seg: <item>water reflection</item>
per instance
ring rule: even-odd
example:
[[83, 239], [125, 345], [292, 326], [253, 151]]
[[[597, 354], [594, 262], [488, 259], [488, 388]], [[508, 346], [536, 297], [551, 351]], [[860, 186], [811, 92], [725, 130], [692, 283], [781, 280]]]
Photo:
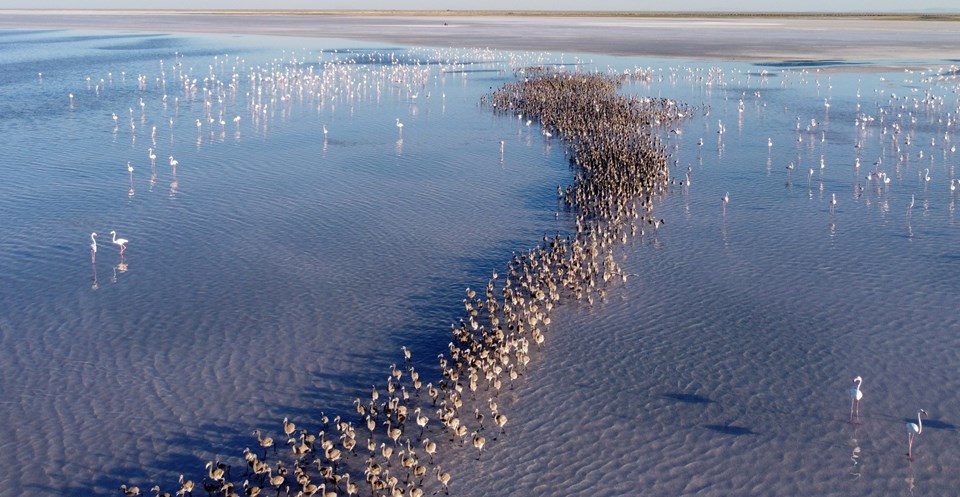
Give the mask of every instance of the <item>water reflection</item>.
[[94, 291], [99, 288], [98, 281], [96, 266], [96, 257], [98, 246], [96, 241], [97, 233], [93, 231], [90, 235], [91, 243], [90, 247], [91, 253], [91, 263], [92, 277], [91, 275], [92, 283], [91, 287]]
[[862, 475], [861, 456], [861, 447], [857, 437], [859, 428], [859, 426], [855, 425], [854, 426], [853, 432], [848, 442], [851, 452], [850, 458], [852, 463], [852, 466], [850, 470], [850, 475], [852, 475], [854, 480], [860, 479]]
[[92, 270], [91, 279], [91, 290], [95, 290], [99, 289], [98, 275], [95, 261], [91, 263], [91, 272]]
[[907, 471], [907, 475], [904, 479], [904, 481], [906, 488], [910, 495], [913, 495], [915, 490], [916, 484], [915, 470], [912, 464], [908, 464]]
[[119, 262], [115, 265], [111, 267], [113, 272], [111, 282], [115, 284], [118, 280], [118, 273], [122, 274], [128, 271], [129, 266], [125, 259], [123, 252], [119, 253]]

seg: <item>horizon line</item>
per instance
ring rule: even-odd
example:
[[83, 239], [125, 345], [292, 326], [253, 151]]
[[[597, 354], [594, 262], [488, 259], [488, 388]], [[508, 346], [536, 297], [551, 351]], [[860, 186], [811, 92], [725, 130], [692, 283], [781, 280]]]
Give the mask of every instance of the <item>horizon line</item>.
[[438, 16], [442, 15], [457, 16], [516, 16], [601, 17], [610, 16], [633, 17], [776, 17], [901, 17], [946, 18], [960, 15], [960, 10], [927, 9], [920, 11], [809, 11], [796, 10], [788, 11], [685, 10], [644, 11], [640, 10], [554, 10], [532, 9], [335, 9], [280, 9], [272, 8], [258, 9], [242, 8], [194, 9], [172, 8], [88, 8], [80, 7], [58, 8], [13, 8], [1, 7], [0, 12], [40, 12], [44, 13], [63, 12], [106, 13], [162, 13], [238, 15], [249, 14], [341, 15], [363, 15], [372, 16], [383, 15]]

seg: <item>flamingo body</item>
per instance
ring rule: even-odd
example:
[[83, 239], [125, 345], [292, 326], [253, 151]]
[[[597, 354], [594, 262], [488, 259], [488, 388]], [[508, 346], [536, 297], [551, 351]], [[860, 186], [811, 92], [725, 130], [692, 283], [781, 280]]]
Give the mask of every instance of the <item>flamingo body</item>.
[[112, 243], [116, 244], [116, 245], [120, 246], [120, 252], [122, 255], [125, 250], [125, 247], [129, 240], [122, 238], [116, 238], [116, 231], [111, 231], [112, 239]]
[[850, 423], [859, 424], [859, 403], [863, 396], [863, 394], [860, 388], [862, 381], [862, 377], [858, 376], [852, 381], [857, 385], [854, 387], [849, 389], [849, 394], [851, 398], [851, 406]]
[[913, 460], [912, 455], [912, 445], [916, 436], [922, 433], [922, 416], [927, 416], [927, 411], [920, 409], [917, 415], [917, 423], [907, 422], [905, 426], [908, 434], [908, 455], [907, 453], [908, 460]]

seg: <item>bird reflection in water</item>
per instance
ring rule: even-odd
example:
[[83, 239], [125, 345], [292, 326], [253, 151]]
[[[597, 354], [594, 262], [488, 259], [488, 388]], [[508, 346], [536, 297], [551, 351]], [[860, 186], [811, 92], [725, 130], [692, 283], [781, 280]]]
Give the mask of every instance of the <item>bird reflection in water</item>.
[[177, 170], [178, 162], [172, 155], [169, 157], [169, 161], [172, 171], [172, 177], [173, 179], [170, 185], [170, 196], [175, 198], [177, 191], [178, 185], [178, 181], [176, 172]]
[[[154, 152], [153, 148], [148, 148], [148, 157], [151, 162], [151, 175], [149, 185], [150, 183], [150, 190], [151, 192], [157, 181], [156, 160], [157, 157]], [[154, 126], [154, 135], [156, 129]]]
[[916, 485], [914, 469], [912, 465], [908, 465], [908, 476], [904, 478], [904, 482], [906, 483], [907, 489], [910, 495], [914, 495], [914, 490]]
[[117, 283], [118, 279], [118, 273], [124, 273], [128, 271], [129, 267], [125, 260], [123, 255], [120, 256], [120, 261], [117, 265], [113, 266], [113, 275], [111, 279], [111, 283]]
[[861, 448], [857, 438], [857, 433], [859, 426], [855, 425], [854, 432], [849, 441], [849, 445], [852, 447], [850, 456], [852, 463], [850, 475], [854, 477], [854, 480], [861, 478], [862, 474], [860, 466], [861, 462], [860, 460], [861, 456]]
[[134, 197], [134, 189], [133, 176], [134, 168], [131, 162], [128, 161], [127, 167], [129, 179], [129, 184], [128, 197]]
[[97, 271], [96, 268], [96, 255], [98, 246], [96, 241], [97, 233], [93, 231], [90, 235], [91, 242], [90, 246], [91, 254], [91, 272], [92, 270], [91, 281], [92, 281], [91, 288], [96, 291], [99, 288]]

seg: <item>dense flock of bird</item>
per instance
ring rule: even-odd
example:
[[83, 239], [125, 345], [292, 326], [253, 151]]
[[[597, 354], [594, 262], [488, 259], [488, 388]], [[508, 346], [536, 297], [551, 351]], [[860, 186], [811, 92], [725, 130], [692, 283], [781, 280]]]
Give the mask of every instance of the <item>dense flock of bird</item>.
[[[483, 290], [465, 289], [464, 316], [451, 326], [448, 350], [438, 356], [438, 370], [423, 374], [413, 366], [411, 349], [402, 346], [403, 361], [392, 365], [385, 384], [372, 386], [368, 393], [354, 400], [355, 412], [330, 418], [322, 414], [319, 429], [309, 429], [285, 417], [277, 426], [255, 431], [240, 461], [209, 461], [204, 471], [191, 478], [183, 474], [170, 491], [155, 485], [150, 489], [156, 496], [191, 495], [201, 489], [209, 495], [228, 496], [284, 495], [333, 497], [339, 495], [408, 496], [447, 493], [453, 477], [443, 464], [447, 453], [469, 450], [482, 459], [485, 448], [507, 434], [508, 417], [499, 404], [499, 394], [518, 380], [549, 333], [551, 311], [564, 302], [590, 302], [605, 298], [606, 287], [628, 279], [614, 258], [614, 248], [628, 239], [658, 229], [663, 220], [654, 218], [651, 197], [666, 188], [669, 177], [666, 154], [654, 128], [677, 125], [691, 110], [669, 99], [624, 98], [616, 90], [626, 78], [643, 77], [641, 73], [616, 76], [557, 72], [528, 67], [522, 80], [505, 86], [483, 100], [497, 112], [539, 122], [545, 134], [555, 135], [570, 145], [577, 172], [573, 185], [558, 188], [558, 198], [576, 214], [576, 231], [566, 236], [546, 236], [536, 248], [513, 256], [503, 277], [494, 271]], [[123, 485], [120, 490], [126, 496], [142, 495], [139, 486]]]
[[[438, 370], [422, 372], [414, 368], [410, 349], [403, 347], [403, 360], [390, 367], [386, 381], [355, 400], [355, 413], [323, 418], [313, 430], [286, 418], [253, 434], [251, 447], [234, 461], [209, 460], [204, 471], [182, 476], [173, 487], [152, 486], [149, 491], [158, 496], [191, 495], [200, 489], [209, 495], [228, 496], [284, 495], [333, 497], [338, 495], [413, 496], [446, 492], [455, 478], [443, 464], [446, 453], [471, 449], [479, 460], [486, 448], [507, 433], [508, 416], [498, 402], [500, 392], [517, 381], [549, 334], [551, 311], [564, 302], [593, 302], [604, 299], [609, 286], [628, 279], [616, 260], [615, 249], [632, 238], [658, 232], [665, 220], [654, 213], [654, 197], [667, 191], [671, 186], [670, 156], [660, 136], [681, 133], [681, 122], [698, 110], [668, 98], [624, 97], [617, 90], [625, 81], [649, 81], [651, 73], [639, 69], [622, 73], [570, 73], [528, 66], [519, 72], [519, 79], [486, 96], [481, 103], [494, 111], [529, 124], [537, 123], [546, 139], [561, 139], [569, 149], [576, 174], [573, 184], [556, 188], [559, 200], [575, 214], [575, 228], [567, 235], [544, 236], [541, 244], [510, 259], [504, 277], [494, 271], [483, 290], [466, 289], [463, 317], [451, 326], [449, 349], [438, 357]], [[376, 98], [385, 91], [413, 100], [423, 95], [434, 68], [417, 64], [389, 64], [377, 75], [357, 73], [349, 63], [310, 64], [293, 56], [248, 69], [245, 78], [236, 66], [228, 68], [227, 57], [217, 58], [202, 76], [190, 75], [177, 59], [168, 69], [161, 60], [160, 74], [152, 84], [160, 91], [171, 134], [181, 105], [199, 106], [202, 116], [195, 121], [197, 145], [226, 138], [231, 121], [239, 138], [241, 120], [248, 119], [265, 134], [271, 118], [293, 112], [293, 104], [348, 105], [357, 98]], [[857, 197], [872, 191], [880, 203], [893, 175], [902, 178], [905, 167], [922, 159], [933, 162], [933, 154], [914, 148], [915, 124], [938, 125], [943, 138], [930, 141], [944, 157], [956, 149], [950, 141], [959, 113], [944, 111], [949, 102], [930, 93], [903, 97], [891, 94], [876, 116], [861, 111], [858, 101], [855, 172], [859, 170], [866, 139], [880, 128], [881, 154], [856, 188]], [[149, 127], [149, 145], [144, 156], [149, 160], [151, 188], [157, 183], [157, 154], [168, 156], [171, 196], [177, 192], [177, 161], [157, 139], [157, 125], [149, 121], [146, 102], [139, 100], [139, 113], [131, 106], [128, 125], [132, 143]], [[798, 117], [796, 141], [823, 141], [826, 136], [815, 119], [805, 126]], [[851, 421], [859, 422], [860, 379], [852, 395]], [[119, 490], [128, 497], [145, 494], [137, 485], [123, 485]], [[922, 421], [908, 424], [910, 451], [914, 436], [922, 431]], [[134, 196], [134, 162], [128, 162], [129, 196]], [[926, 189], [932, 167], [924, 167], [917, 181]], [[112, 233], [122, 256], [128, 242]], [[801, 161], [799, 157], [785, 166], [789, 177]], [[152, 82], [141, 74], [136, 83], [145, 90]], [[109, 87], [103, 79], [93, 88], [98, 95]], [[95, 262], [97, 234], [91, 234], [91, 254]], [[719, 148], [726, 128], [720, 122], [717, 128]], [[112, 114], [114, 133], [121, 129], [119, 116]], [[403, 124], [398, 117], [394, 125], [402, 141]], [[167, 80], [175, 82], [176, 90], [167, 95]], [[249, 90], [240, 96], [241, 80], [245, 79]], [[730, 199], [729, 191], [721, 200], [725, 212]], [[960, 181], [950, 179], [951, 192], [960, 186]], [[895, 157], [888, 173], [886, 157]], [[831, 213], [838, 200], [832, 194]]]

